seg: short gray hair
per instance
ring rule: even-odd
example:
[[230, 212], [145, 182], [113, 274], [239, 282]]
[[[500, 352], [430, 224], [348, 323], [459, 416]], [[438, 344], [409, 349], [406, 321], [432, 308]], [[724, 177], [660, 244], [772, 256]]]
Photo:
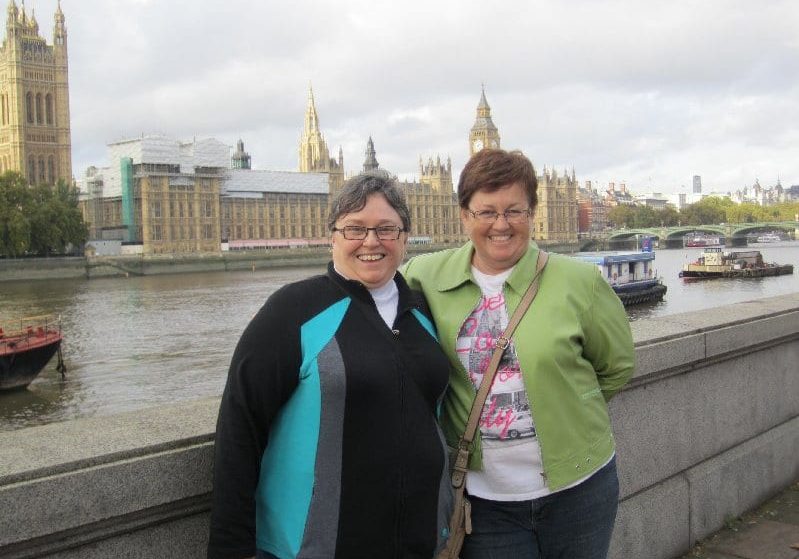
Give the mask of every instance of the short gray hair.
[[362, 173], [346, 181], [341, 191], [335, 196], [330, 205], [328, 217], [328, 227], [332, 232], [338, 219], [344, 215], [357, 212], [364, 208], [370, 195], [381, 194], [393, 209], [400, 215], [405, 232], [409, 231], [411, 226], [410, 213], [405, 196], [394, 179], [381, 175], [369, 173]]

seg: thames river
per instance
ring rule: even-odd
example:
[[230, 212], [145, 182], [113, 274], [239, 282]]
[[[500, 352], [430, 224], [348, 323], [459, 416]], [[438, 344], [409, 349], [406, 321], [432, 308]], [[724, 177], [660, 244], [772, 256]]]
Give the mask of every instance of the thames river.
[[[55, 369], [55, 358], [27, 390], [0, 393], [0, 431], [80, 417], [107, 415], [146, 407], [221, 394], [231, 354], [244, 327], [270, 294], [281, 285], [323, 271], [322, 267], [304, 268], [84, 280], [62, 280], [0, 283], [0, 319], [43, 314], [60, 315], [64, 337], [63, 350], [68, 371], [64, 380]], [[795, 275], [769, 278], [712, 280], [685, 282], [676, 276], [683, 264], [696, 258], [702, 249], [657, 250], [656, 267], [669, 289], [663, 302], [628, 309], [632, 321], [799, 291], [799, 240], [750, 247], [760, 249], [766, 261], [795, 265]]]

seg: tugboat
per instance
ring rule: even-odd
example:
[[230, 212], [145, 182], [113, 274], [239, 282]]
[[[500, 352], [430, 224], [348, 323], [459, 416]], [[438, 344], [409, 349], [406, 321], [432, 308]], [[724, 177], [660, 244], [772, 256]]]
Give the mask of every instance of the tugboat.
[[27, 387], [54, 356], [58, 353], [58, 362], [57, 369], [63, 376], [66, 370], [61, 351], [62, 336], [60, 326], [52, 317], [47, 316], [20, 319], [13, 322], [20, 325], [14, 330], [6, 330], [0, 325], [0, 390], [21, 389]]
[[746, 251], [725, 252], [720, 248], [707, 248], [696, 261], [684, 265], [683, 269], [678, 276], [682, 278], [753, 278], [793, 274], [793, 264], [782, 265], [773, 263], [764, 263], [761, 252], [756, 250]]
[[603, 277], [612, 287], [625, 307], [638, 304], [662, 301], [667, 289], [653, 267], [655, 252], [642, 252], [637, 253], [587, 254], [577, 256], [577, 258], [597, 265]]

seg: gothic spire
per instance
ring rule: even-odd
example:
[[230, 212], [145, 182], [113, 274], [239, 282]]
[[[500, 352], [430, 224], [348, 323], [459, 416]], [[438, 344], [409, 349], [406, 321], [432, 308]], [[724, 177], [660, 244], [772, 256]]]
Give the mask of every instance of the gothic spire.
[[307, 105], [305, 117], [305, 133], [309, 136], [319, 131], [318, 115], [315, 106], [312, 86], [309, 82], [308, 104]]
[[7, 27], [11, 26], [16, 24], [19, 11], [17, 6], [14, 0], [10, 0], [7, 9]]
[[363, 167], [364, 171], [373, 171], [378, 169], [379, 164], [376, 158], [376, 154], [373, 141], [371, 135], [370, 135], [368, 139], [367, 146], [365, 153], [366, 157]]
[[487, 102], [487, 100], [485, 95], [485, 91], [484, 84], [481, 84], [481, 97], [478, 106], [478, 110], [482, 109], [486, 110], [490, 112], [490, 107]]

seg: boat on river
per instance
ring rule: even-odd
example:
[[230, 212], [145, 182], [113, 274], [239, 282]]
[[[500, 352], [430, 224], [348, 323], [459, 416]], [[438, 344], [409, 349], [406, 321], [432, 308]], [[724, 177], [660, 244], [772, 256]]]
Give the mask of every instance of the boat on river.
[[720, 248], [706, 248], [696, 261], [684, 265], [678, 277], [687, 278], [753, 278], [793, 274], [793, 265], [789, 264], [784, 265], [764, 262], [762, 255], [758, 250], [740, 251], [724, 251]]
[[756, 243], [766, 243], [779, 242], [783, 239], [777, 233], [771, 232], [772, 233], [767, 233], [759, 235], [756, 239]]
[[684, 247], [703, 247], [720, 246], [724, 244], [721, 237], [717, 235], [710, 235], [699, 233], [692, 234], [686, 235], [683, 238], [683, 243]]
[[64, 376], [65, 369], [61, 352], [62, 335], [59, 322], [50, 316], [43, 316], [14, 320], [11, 328], [5, 328], [0, 324], [0, 390], [22, 389], [28, 386], [57, 353], [58, 356], [57, 370]]
[[661, 301], [668, 290], [654, 268], [655, 252], [637, 252], [635, 253], [600, 253], [575, 255], [579, 259], [597, 265], [604, 279], [608, 282], [619, 297], [624, 306]]

